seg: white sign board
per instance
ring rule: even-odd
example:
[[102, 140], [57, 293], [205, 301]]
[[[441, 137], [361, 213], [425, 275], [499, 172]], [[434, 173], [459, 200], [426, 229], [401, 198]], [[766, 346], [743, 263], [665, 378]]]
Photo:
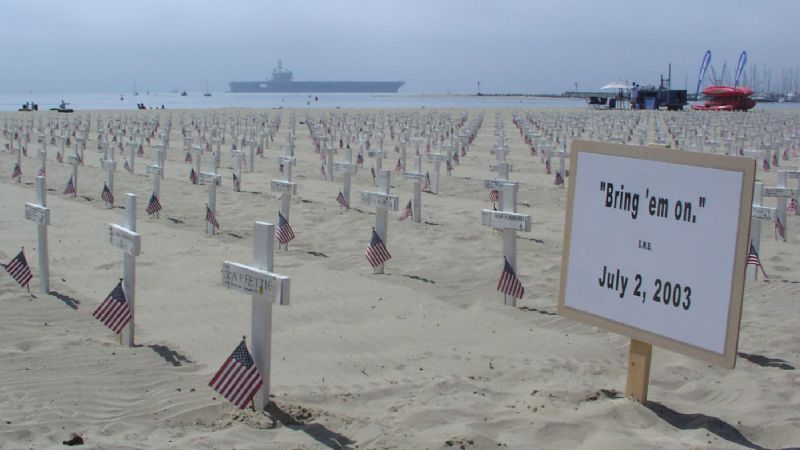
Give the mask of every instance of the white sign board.
[[795, 188], [777, 187], [763, 187], [763, 196], [766, 197], [791, 198], [797, 198], [799, 192], [800, 194], [800, 189]]
[[256, 295], [269, 295], [270, 291], [276, 287], [276, 283], [279, 284], [283, 292], [288, 292], [289, 277], [277, 274], [264, 270], [238, 263], [226, 261], [222, 265], [221, 276], [222, 285], [230, 289], [237, 290], [244, 293]]
[[140, 235], [118, 224], [109, 224], [109, 241], [113, 246], [121, 249], [130, 255], [137, 256], [140, 254]]
[[146, 169], [147, 173], [151, 175], [160, 175], [161, 173], [161, 167], [156, 164], [151, 164], [146, 167]]
[[530, 215], [515, 213], [483, 209], [481, 213], [481, 219], [482, 225], [495, 229], [521, 231], [531, 231], [531, 219]]
[[759, 219], [774, 220], [776, 216], [776, 208], [768, 207], [753, 205], [752, 210], [752, 219]]
[[289, 192], [293, 195], [297, 195], [297, 183], [281, 180], [276, 180], [272, 179], [271, 182], [271, 191], [274, 193], [278, 193]]
[[403, 174], [403, 178], [407, 180], [410, 180], [415, 181], [423, 179], [426, 175], [421, 173], [413, 172], [404, 172]]
[[583, 141], [576, 141], [572, 148], [569, 192], [558, 312], [563, 315], [629, 336], [633, 339], [677, 351], [727, 367], [735, 366], [746, 257], [749, 249], [748, 235], [755, 167], [752, 159]]
[[361, 192], [361, 200], [364, 205], [375, 208], [384, 208], [392, 210], [398, 210], [399, 204], [399, 197], [376, 192]]
[[25, 203], [25, 216], [27, 220], [30, 220], [37, 224], [42, 225], [50, 225], [50, 209], [37, 204]]

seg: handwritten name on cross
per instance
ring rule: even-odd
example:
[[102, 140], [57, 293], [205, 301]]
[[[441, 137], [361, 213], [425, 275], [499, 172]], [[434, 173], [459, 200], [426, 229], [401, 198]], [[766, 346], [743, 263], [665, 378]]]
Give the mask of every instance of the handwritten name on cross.
[[273, 273], [274, 239], [275, 234], [274, 225], [263, 222], [256, 222], [253, 245], [253, 257], [255, 263], [251, 266], [228, 261], [222, 263], [222, 286], [252, 295], [251, 320], [251, 336], [254, 362], [263, 375], [264, 382], [259, 392], [255, 395], [254, 400], [257, 409], [262, 411], [269, 402], [271, 362], [272, 303], [276, 302], [282, 305], [288, 305], [290, 300], [290, 277]]

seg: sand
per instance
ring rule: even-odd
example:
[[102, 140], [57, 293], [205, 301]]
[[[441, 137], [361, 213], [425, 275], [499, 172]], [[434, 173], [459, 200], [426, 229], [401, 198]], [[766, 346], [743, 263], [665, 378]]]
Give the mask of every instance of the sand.
[[[279, 202], [269, 191], [269, 180], [279, 176], [275, 159], [288, 131], [291, 111], [174, 111], [173, 130], [161, 200], [164, 208], [159, 219], [148, 218], [143, 209], [152, 187], [143, 163], [152, 159], [153, 149], [147, 144], [134, 176], [119, 169], [114, 180], [118, 206], [125, 191], [139, 197], [138, 230], [142, 237], [142, 253], [136, 260], [136, 346], [129, 349], [91, 315], [122, 275], [122, 252], [107, 243], [107, 223], [125, 223], [122, 208], [106, 209], [99, 198], [106, 172], [101, 170], [93, 121], [76, 199], [61, 195], [71, 168], [55, 161], [56, 146], [48, 145], [48, 203], [53, 218], [49, 231], [51, 294], [40, 293], [35, 225], [24, 218], [24, 202], [35, 202], [36, 142], [28, 144], [21, 185], [8, 178], [16, 156], [0, 151], [1, 262], [10, 260], [23, 245], [34, 273], [30, 294], [0, 271], [0, 448], [58, 448], [76, 432], [86, 440], [83, 448], [395, 448], [399, 449], [566, 448], [784, 448], [800, 445], [800, 354], [798, 302], [800, 290], [800, 219], [790, 217], [788, 242], [775, 240], [770, 224], [763, 225], [760, 254], [770, 278], [746, 283], [737, 368], [731, 371], [655, 347], [648, 406], [623, 398], [629, 339], [560, 317], [556, 311], [567, 190], [556, 187], [538, 157], [533, 159], [506, 110], [487, 111], [477, 138], [450, 178], [443, 170], [440, 194], [423, 194], [423, 225], [397, 220], [399, 212], [390, 212], [388, 246], [393, 256], [384, 275], [374, 275], [363, 254], [375, 221], [374, 210], [359, 205], [357, 192], [375, 189], [369, 170], [372, 159], [353, 178], [353, 210], [341, 209], [335, 201], [342, 180], [323, 181], [307, 127], [298, 123], [295, 180], [300, 185], [291, 205], [291, 224], [298, 238], [275, 254], [275, 272], [291, 277], [291, 305], [273, 307], [271, 390], [275, 401], [269, 413], [237, 410], [206, 384], [250, 327], [250, 297], [219, 285], [222, 261], [252, 262], [253, 221], [276, 222]], [[180, 140], [179, 118], [261, 114], [282, 115], [282, 125], [254, 173], [244, 172], [241, 192], [231, 191], [230, 133], [226, 134], [217, 203], [220, 235], [205, 235], [205, 188], [190, 184]], [[514, 180], [522, 181], [517, 211], [533, 215], [533, 231], [518, 235], [518, 272], [527, 292], [515, 307], [508, 307], [495, 289], [502, 265], [502, 239], [480, 223], [480, 209], [491, 207], [485, 184], [498, 115], [508, 135]], [[403, 206], [411, 197], [411, 184], [392, 172], [392, 191]], [[331, 111], [297, 111], [297, 121], [329, 115]], [[141, 113], [93, 112], [96, 117], [146, 117]], [[393, 167], [397, 157], [387, 136], [385, 167]], [[0, 117], [0, 124], [27, 117], [9, 113]], [[759, 168], [759, 178], [770, 184], [776, 176]], [[666, 113], [642, 112], [650, 120]], [[376, 116], [377, 111], [346, 111]], [[417, 109], [402, 114], [428, 114]]]

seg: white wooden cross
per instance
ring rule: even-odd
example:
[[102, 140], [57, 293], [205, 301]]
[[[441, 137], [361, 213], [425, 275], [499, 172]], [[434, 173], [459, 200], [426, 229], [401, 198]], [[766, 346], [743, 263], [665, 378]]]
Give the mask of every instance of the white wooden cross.
[[[106, 183], [113, 196], [114, 188], [114, 175], [116, 168], [116, 162], [113, 158], [114, 152], [110, 152], [111, 159], [101, 161], [102, 168], [107, 171], [107, 181]], [[113, 203], [109, 202], [106, 202], [106, 206], [109, 208], [113, 208]]]
[[[559, 158], [559, 165], [558, 172], [565, 180], [567, 176], [565, 170], [565, 158], [570, 156], [566, 149], [562, 149], [560, 150], [554, 150], [549, 152], [548, 156], [553, 156]], [[564, 187], [563, 183], [560, 187]]]
[[797, 198], [800, 193], [800, 189], [796, 188], [786, 188], [789, 171], [779, 170], [777, 176], [777, 186], [773, 187], [763, 187], [763, 197], [776, 197], [776, 219], [779, 220], [784, 229], [784, 235], [783, 240], [786, 241], [786, 237], [788, 233], [788, 226], [786, 218], [787, 212], [786, 208], [787, 198]]
[[256, 143], [255, 139], [249, 139], [244, 142], [249, 147], [248, 162], [248, 172], [254, 172], [255, 151]]
[[[530, 215], [516, 213], [516, 201], [518, 185], [514, 183], [503, 182], [501, 188], [501, 210], [497, 211], [486, 209], [481, 210], [481, 219], [482, 225], [501, 230], [503, 238], [503, 255], [517, 275], [518, 273], [516, 261], [517, 240], [516, 235], [517, 231], [531, 231], [531, 219]], [[508, 306], [516, 306], [516, 299], [515, 297], [504, 294], [504, 304]]]
[[[198, 175], [198, 184], [203, 185], [208, 185], [208, 191], [209, 195], [208, 202], [208, 207], [215, 216], [217, 215], [216, 204], [216, 195], [217, 187], [220, 183], [222, 177], [212, 172], [200, 172]], [[214, 225], [206, 221], [206, 230], [207, 234], [215, 235], [215, 229]]]
[[[241, 150], [235, 150], [231, 152], [234, 158], [234, 171], [238, 179], [240, 186], [242, 182], [242, 162], [244, 155]], [[234, 187], [234, 191], [240, 191], [240, 188]]]
[[[767, 220], [774, 222], [777, 210], [774, 208], [762, 206], [763, 198], [763, 183], [759, 182], [754, 183], [753, 201], [751, 217], [750, 236], [750, 241], [758, 254], [760, 251], [761, 220]], [[758, 278], [758, 267], [751, 265], [747, 265], [747, 279], [754, 280]]]
[[41, 280], [41, 289], [43, 294], [49, 294], [49, 261], [48, 250], [47, 227], [50, 223], [50, 209], [46, 207], [46, 184], [45, 177], [40, 176], [36, 178], [37, 196], [38, 204], [30, 203], [26, 203], [25, 208], [25, 218], [37, 224], [37, 240], [38, 248], [39, 276]]
[[403, 177], [408, 180], [412, 180], [413, 186], [413, 203], [412, 201], [413, 209], [412, 220], [416, 223], [421, 223], [421, 184], [422, 180], [426, 175], [422, 173], [421, 164], [421, 157], [418, 153], [414, 158], [414, 172], [404, 172]]
[[334, 155], [338, 153], [338, 149], [334, 146], [329, 138], [325, 137], [323, 140], [324, 147], [322, 149], [326, 157], [326, 179], [330, 181], [334, 181]]
[[[153, 183], [153, 193], [160, 203], [162, 199], [160, 193], [160, 183], [162, 168], [157, 164], [149, 164], [146, 169], [148, 175], [152, 177]], [[158, 210], [156, 213], [156, 218], [160, 217]]]
[[439, 192], [439, 186], [440, 176], [441, 164], [445, 157], [445, 155], [440, 152], [434, 153], [428, 153], [427, 156], [428, 160], [434, 162], [434, 175], [433, 184], [431, 188], [433, 193], [438, 194]]
[[250, 266], [228, 261], [222, 263], [222, 286], [252, 295], [251, 320], [251, 338], [254, 362], [263, 375], [264, 382], [259, 392], [255, 395], [254, 400], [257, 410], [263, 410], [270, 400], [272, 308], [272, 302], [288, 306], [290, 299], [290, 277], [273, 273], [274, 238], [275, 234], [274, 225], [256, 221], [253, 245], [253, 254], [254, 264]]
[[78, 190], [78, 168], [79, 162], [78, 157], [74, 155], [70, 155], [67, 160], [68, 160], [68, 164], [72, 166], [72, 175], [73, 185], [77, 196]]
[[[375, 228], [376, 232], [385, 245], [387, 246], [388, 210], [397, 211], [399, 206], [399, 197], [390, 195], [390, 178], [391, 172], [382, 168], [377, 175], [379, 192], [361, 191], [361, 202], [366, 206], [376, 208], [376, 223]], [[374, 273], [384, 273], [384, 265], [382, 264], [374, 269]]]
[[[296, 162], [295, 158], [287, 154], [291, 151], [287, 146], [285, 149], [287, 155], [278, 158], [278, 162], [284, 166], [283, 172], [284, 180], [275, 179], [271, 180], [271, 191], [280, 196], [281, 203], [280, 212], [288, 222], [289, 220], [291, 196], [297, 194], [297, 183], [292, 182], [292, 169]], [[284, 250], [288, 250], [288, 243], [283, 246]], [[279, 242], [279, 248], [282, 246]]]
[[[357, 173], [358, 166], [352, 162], [352, 150], [349, 146], [344, 149], [345, 159], [344, 161], [339, 161], [335, 162], [335, 169], [343, 172], [343, 195], [348, 205], [350, 205], [351, 175]], [[349, 133], [348, 136], [348, 141], [349, 139]]]
[[135, 299], [135, 257], [139, 255], [141, 250], [141, 237], [136, 231], [136, 195], [132, 193], [127, 193], [125, 200], [126, 226], [110, 223], [108, 227], [109, 233], [109, 242], [113, 246], [123, 250], [123, 268], [124, 272], [123, 287], [131, 314], [131, 319], [123, 333], [122, 340], [129, 347], [134, 347]]
[[[138, 147], [136, 143], [132, 140], [127, 143], [128, 157], [129, 164], [130, 170], [129, 168], [130, 173], [135, 173], [135, 165], [136, 151]], [[112, 160], [114, 159], [112, 154]]]
[[[200, 174], [201, 166], [201, 159], [204, 152], [203, 147], [199, 146], [193, 146], [190, 151], [193, 157], [193, 165], [196, 173]], [[216, 168], [212, 166], [212, 172], [216, 173]]]
[[379, 136], [379, 145], [378, 149], [371, 149], [367, 151], [368, 156], [375, 158], [375, 162], [374, 166], [376, 173], [382, 171], [382, 160], [386, 157], [387, 153], [383, 148], [383, 136], [381, 133]]
[[155, 155], [156, 163], [160, 169], [160, 176], [163, 181], [165, 174], [166, 150], [167, 146], [163, 144], [156, 144], [154, 150]]

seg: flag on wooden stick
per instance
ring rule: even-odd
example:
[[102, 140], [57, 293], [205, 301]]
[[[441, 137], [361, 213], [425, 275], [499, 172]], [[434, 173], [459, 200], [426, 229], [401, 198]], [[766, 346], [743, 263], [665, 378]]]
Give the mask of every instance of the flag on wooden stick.
[[19, 254], [8, 263], [3, 266], [8, 273], [18, 282], [20, 286], [27, 286], [32, 278], [32, 274], [25, 258], [23, 248]]
[[63, 195], [71, 195], [74, 197], [77, 195], [75, 186], [72, 178], [71, 176], [63, 192]]
[[191, 163], [193, 162], [193, 158], [190, 152], [187, 152], [185, 157], [184, 160], [185, 163]]
[[57, 157], [56, 155], [57, 162], [62, 163], [63, 163], [63, 156], [61, 152], [57, 152]]
[[392, 258], [384, 243], [378, 235], [373, 227], [371, 240], [366, 250], [365, 255], [372, 267], [375, 268], [383, 264]]
[[793, 198], [791, 198], [788, 203], [787, 206], [787, 213], [792, 215], [796, 215], [798, 210], [797, 203], [797, 201]]
[[510, 295], [521, 300], [524, 294], [524, 288], [521, 283], [507, 259], [504, 258], [504, 268], [502, 272], [497, 286], [497, 290], [505, 294]]
[[14, 179], [20, 177], [21, 177], [22, 173], [20, 166], [18, 163], [15, 163], [14, 167], [12, 171], [11, 178]]
[[765, 272], [757, 252], [751, 240], [751, 243], [747, 260], [747, 265], [754, 265], [761, 269], [761, 271], [765, 278], [769, 278]]
[[146, 211], [148, 215], [152, 215], [158, 213], [162, 208], [162, 207], [158, 198], [154, 192], [151, 196], [149, 201], [146, 207]]
[[340, 191], [336, 199], [337, 203], [342, 207], [349, 209], [349, 204], [341, 191]]
[[498, 202], [499, 200], [499, 191], [496, 189], [492, 189], [489, 194], [490, 201], [494, 202]]
[[763, 158], [762, 165], [763, 170], [765, 171], [769, 171], [770, 169], [770, 164], [767, 158]]
[[190, 171], [189, 178], [193, 185], [198, 183], [198, 176], [193, 167], [192, 167]]
[[556, 172], [554, 184], [557, 186], [563, 186], [564, 184], [564, 179], [560, 173], [561, 172], [557, 170]]
[[144, 154], [143, 146], [141, 143], [138, 147], [137, 152], [137, 156], [141, 157], [145, 155]]
[[122, 286], [122, 279], [106, 298], [93, 313], [92, 315], [118, 335], [129, 322], [133, 316], [131, 311]]
[[785, 235], [785, 228], [780, 219], [776, 214], [775, 221], [775, 231], [776, 239], [779, 238], [783, 239], [784, 241], [786, 240]]
[[38, 176], [43, 177], [47, 176], [46, 175], [46, 171], [44, 167], [41, 167], [38, 172]]
[[131, 172], [132, 172], [132, 169], [127, 159], [125, 159], [123, 165], [123, 167], [126, 171]]
[[276, 233], [276, 238], [280, 244], [285, 245], [296, 237], [289, 223], [283, 215], [279, 211], [279, 222], [278, 226], [275, 231]]
[[548, 156], [545, 161], [545, 170], [546, 174], [550, 174], [551, 172], [551, 166], [550, 157]]
[[234, 173], [232, 174], [233, 180], [233, 187], [235, 191], [240, 191], [241, 185], [240, 186], [240, 181], [236, 174]]
[[207, 209], [206, 217], [206, 221], [211, 224], [217, 229], [221, 228], [215, 216], [215, 213], [212, 211], [208, 205], [206, 205]]
[[409, 200], [406, 206], [403, 210], [399, 218], [399, 220], [405, 220], [405, 219], [413, 217], [412, 201], [410, 200]]
[[106, 183], [104, 183], [104, 187], [101, 194], [101, 197], [104, 201], [113, 205], [115, 199], [113, 194]]
[[426, 176], [423, 182], [421, 189], [424, 192], [430, 192], [431, 188], [431, 182], [430, 177], [428, 172], [426, 172]]
[[246, 407], [264, 383], [263, 377], [248, 350], [244, 338], [210, 381], [208, 385], [228, 400], [241, 409]]

